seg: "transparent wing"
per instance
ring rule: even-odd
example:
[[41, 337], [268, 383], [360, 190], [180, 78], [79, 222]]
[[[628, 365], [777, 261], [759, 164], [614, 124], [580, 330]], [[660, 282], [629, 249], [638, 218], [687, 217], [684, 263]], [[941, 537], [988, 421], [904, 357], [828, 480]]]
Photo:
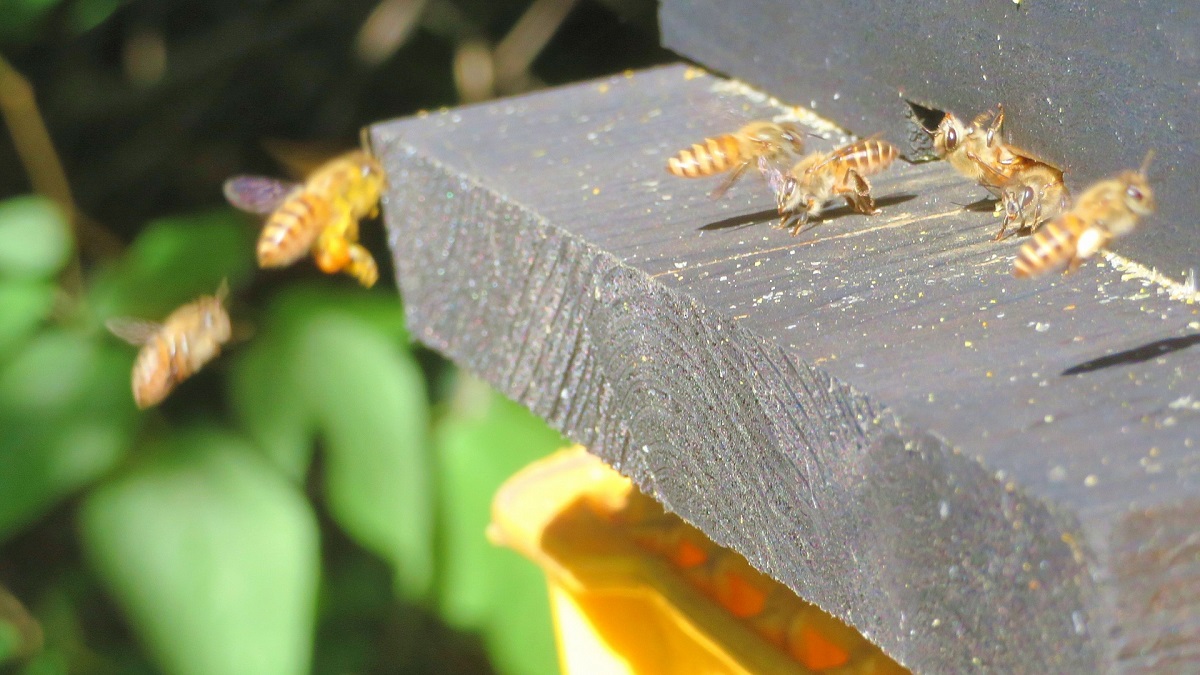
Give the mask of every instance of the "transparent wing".
[[135, 345], [142, 345], [161, 330], [161, 324], [152, 321], [123, 317], [116, 317], [106, 320], [106, 326], [111, 333], [125, 341]]
[[231, 178], [224, 183], [224, 195], [230, 204], [241, 210], [258, 214], [267, 214], [273, 211], [297, 188], [298, 184], [269, 177], [244, 175]]
[[720, 199], [740, 178], [750, 165], [750, 162], [741, 162], [734, 170], [730, 171], [726, 177], [719, 186], [710, 193], [709, 198], [715, 200]]
[[760, 157], [758, 160], [758, 167], [767, 183], [769, 188], [776, 196], [777, 200], [781, 198], [785, 190], [786, 174], [778, 168], [772, 165], [764, 158]]

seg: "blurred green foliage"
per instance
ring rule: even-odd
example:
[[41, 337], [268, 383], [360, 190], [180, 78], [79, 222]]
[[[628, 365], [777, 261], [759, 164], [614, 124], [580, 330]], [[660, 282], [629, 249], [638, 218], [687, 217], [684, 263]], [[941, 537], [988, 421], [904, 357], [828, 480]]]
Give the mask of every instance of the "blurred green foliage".
[[[348, 279], [322, 277], [307, 263], [267, 274], [254, 270], [255, 222], [220, 205], [220, 182], [234, 172], [282, 173], [265, 139], [349, 145], [364, 124], [458, 101], [454, 61], [460, 47], [499, 44], [532, 0], [427, 0], [409, 36], [374, 61], [354, 55], [376, 10], [402, 0], [177, 0], [6, 0], [0, 13], [0, 53], [30, 80], [81, 215], [29, 193], [28, 166], [7, 134], [0, 134], [0, 672], [42, 673], [551, 673], [557, 664], [543, 576], [530, 562], [486, 542], [492, 493], [513, 472], [565, 442], [531, 414], [411, 342], [394, 287], [364, 291]], [[131, 400], [129, 371], [137, 350], [107, 333], [104, 321], [117, 316], [156, 319], [227, 282], [236, 337], [223, 355], [180, 386], [159, 408], [139, 413]], [[495, 83], [495, 95], [661, 62], [651, 0], [579, 0], [519, 79]], [[388, 276], [382, 233], [372, 223], [363, 234]]]
[[[323, 608], [345, 608], [347, 600], [329, 596], [339, 588], [395, 600], [376, 607], [380, 621], [406, 605], [439, 617], [445, 628], [478, 635], [494, 669], [513, 673], [553, 672], [555, 661], [543, 580], [536, 569], [510, 552], [494, 550], [484, 539], [491, 494], [509, 474], [564, 442], [526, 411], [471, 379], [456, 375], [447, 401], [430, 401], [426, 369], [445, 371], [446, 364], [421, 356], [411, 343], [394, 293], [370, 293], [331, 277], [287, 284], [269, 294], [243, 342], [181, 386], [160, 410], [136, 412], [128, 389], [134, 350], [101, 329], [106, 318], [125, 315], [157, 317], [228, 280], [235, 323], [252, 274], [254, 228], [229, 210], [154, 221], [118, 259], [96, 268], [76, 295], [57, 282], [74, 251], [65, 215], [41, 197], [18, 197], [0, 203], [0, 229], [11, 246], [0, 258], [0, 299], [8, 313], [0, 347], [0, 532], [4, 584], [30, 604], [47, 633], [45, 649], [23, 663], [24, 673], [111, 672], [149, 667], [172, 673], [305, 673], [337, 646], [314, 643]], [[109, 597], [146, 655], [94, 648], [77, 606], [81, 582]], [[59, 560], [57, 573], [31, 580], [13, 572], [39, 563], [36, 531], [41, 520], [58, 529], [73, 521], [78, 529], [77, 557]], [[343, 669], [433, 673], [436, 663], [381, 663], [365, 649]], [[340, 570], [322, 567], [332, 529], [335, 543], [357, 549]], [[0, 615], [0, 642], [11, 660], [19, 654], [20, 633]], [[374, 558], [390, 572], [382, 577], [361, 560]], [[340, 578], [317, 600], [330, 574]], [[365, 578], [347, 582], [361, 566]], [[28, 559], [10, 568], [8, 557]]]

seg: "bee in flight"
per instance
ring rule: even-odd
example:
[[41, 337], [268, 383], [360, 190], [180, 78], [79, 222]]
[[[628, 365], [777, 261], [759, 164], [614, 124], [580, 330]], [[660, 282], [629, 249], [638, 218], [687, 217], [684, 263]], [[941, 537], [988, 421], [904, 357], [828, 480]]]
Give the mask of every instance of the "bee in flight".
[[736, 132], [706, 139], [702, 144], [695, 144], [668, 159], [667, 169], [673, 175], [686, 178], [705, 177], [724, 172], [730, 172], [722, 184], [710, 194], [714, 198], [719, 198], [730, 188], [753, 163], [765, 161], [769, 164], [780, 161], [790, 156], [800, 157], [804, 149], [804, 134], [796, 124], [761, 120], [748, 123]]
[[224, 191], [227, 200], [236, 207], [252, 213], [268, 214], [257, 244], [257, 258], [260, 267], [283, 267], [291, 264], [311, 251], [317, 266], [327, 274], [346, 272], [368, 288], [378, 280], [378, 266], [368, 250], [359, 244], [359, 220], [378, 215], [378, 204], [386, 183], [384, 171], [378, 161], [366, 151], [356, 150], [337, 157], [316, 168], [303, 183], [298, 184], [261, 176], [236, 176], [225, 182]]
[[141, 348], [136, 358], [132, 371], [132, 392], [136, 405], [141, 409], [157, 405], [181, 382], [219, 355], [222, 345], [230, 340], [232, 333], [230, 318], [222, 303], [229, 292], [224, 281], [214, 295], [201, 297], [174, 310], [162, 323], [126, 318], [111, 318], [105, 324], [114, 335]]
[[1014, 276], [1021, 278], [1035, 277], [1064, 267], [1064, 274], [1072, 272], [1115, 238], [1127, 234], [1133, 230], [1140, 218], [1153, 212], [1156, 207], [1154, 195], [1148, 183], [1146, 173], [1153, 154], [1152, 150], [1147, 155], [1139, 171], [1125, 171], [1114, 177], [1097, 182], [1081, 194], [1073, 207], [1033, 234], [1033, 238], [1020, 249], [1013, 271]]
[[935, 153], [947, 160], [959, 173], [979, 184], [1000, 200], [998, 206], [1004, 215], [1001, 227], [993, 240], [1000, 240], [1011, 225], [1032, 230], [1063, 212], [1069, 206], [1070, 198], [1060, 170], [1007, 143], [1003, 135], [1004, 109], [1001, 103], [994, 114], [987, 111], [965, 126], [953, 113], [947, 113], [933, 133]]
[[873, 215], [879, 212], [870, 193], [870, 184], [866, 177], [881, 172], [890, 166], [899, 155], [898, 149], [886, 141], [870, 138], [851, 143], [828, 153], [814, 152], [800, 160], [790, 171], [785, 173], [768, 166], [760, 158], [760, 166], [776, 196], [781, 228], [790, 229], [793, 235], [799, 234], [810, 219], [818, 215], [826, 202], [837, 197], [844, 197], [852, 209], [860, 213]]

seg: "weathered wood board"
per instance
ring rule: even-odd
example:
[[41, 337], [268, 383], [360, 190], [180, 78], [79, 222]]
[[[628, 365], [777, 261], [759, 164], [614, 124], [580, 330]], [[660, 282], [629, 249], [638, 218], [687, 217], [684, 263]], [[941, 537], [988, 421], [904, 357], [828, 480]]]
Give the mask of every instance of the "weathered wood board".
[[1009, 133], [1018, 144], [1064, 169], [1069, 187], [1077, 191], [1097, 179], [1139, 165], [1148, 149], [1157, 151], [1151, 175], [1160, 199], [1154, 229], [1136, 233], [1124, 247], [1135, 257], [1180, 280], [1200, 267], [1200, 96], [1200, 2], [1101, 0], [924, 0], [913, 2], [788, 0], [662, 0], [660, 14], [664, 45], [715, 70], [740, 78], [794, 104], [809, 106], [863, 136], [882, 130], [903, 141], [907, 100], [971, 118], [1001, 102], [1007, 108]]
[[919, 672], [1175, 672], [1200, 664], [1200, 313], [1098, 260], [1070, 276], [1020, 282], [1009, 275], [1019, 239], [991, 242], [998, 221], [987, 208], [963, 208], [984, 196], [941, 163], [898, 165], [872, 182], [883, 213], [871, 218], [832, 208], [816, 229], [797, 238], [773, 227], [773, 201], [759, 177], [748, 176], [719, 201], [706, 196], [720, 179], [681, 180], [664, 171], [669, 154], [748, 120], [781, 114], [764, 97], [678, 65], [374, 126], [371, 138], [391, 177], [384, 213], [410, 327], [416, 337], [490, 382], [611, 463], [661, 502], [802, 595], [855, 626], [901, 662]]

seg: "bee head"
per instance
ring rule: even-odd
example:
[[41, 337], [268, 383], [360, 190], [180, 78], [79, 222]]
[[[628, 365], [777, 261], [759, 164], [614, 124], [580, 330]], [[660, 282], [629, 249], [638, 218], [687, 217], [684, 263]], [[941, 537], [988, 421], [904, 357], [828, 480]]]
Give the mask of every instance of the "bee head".
[[792, 123], [780, 123], [781, 134], [781, 138], [790, 148], [795, 154], [799, 155], [803, 153], [805, 144], [804, 139], [805, 133], [801, 131], [797, 125]]
[[223, 343], [229, 340], [232, 334], [232, 328], [230, 316], [218, 298], [209, 297], [201, 309], [201, 319], [202, 325], [207, 334], [219, 343]]
[[966, 129], [953, 113], [947, 113], [933, 133], [934, 149], [937, 154], [943, 157], [957, 149], [967, 133]]
[[1123, 197], [1124, 202], [1130, 211], [1140, 216], [1149, 214], [1156, 210], [1156, 201], [1152, 190], [1145, 176], [1141, 173], [1127, 172], [1122, 181], [1125, 186]]

